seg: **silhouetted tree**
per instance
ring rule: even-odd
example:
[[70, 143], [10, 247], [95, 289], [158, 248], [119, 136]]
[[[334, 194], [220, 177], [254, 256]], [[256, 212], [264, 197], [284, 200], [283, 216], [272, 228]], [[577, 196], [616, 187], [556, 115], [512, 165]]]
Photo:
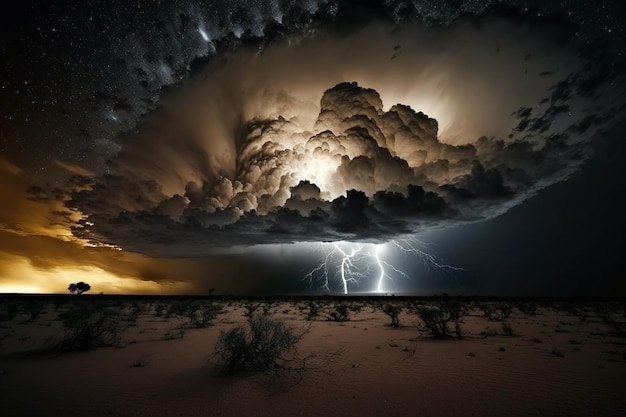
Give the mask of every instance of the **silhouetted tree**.
[[77, 284], [71, 283], [68, 287], [68, 289], [72, 294], [79, 295], [90, 290], [92, 288], [91, 287], [88, 283], [82, 282], [75, 283]]

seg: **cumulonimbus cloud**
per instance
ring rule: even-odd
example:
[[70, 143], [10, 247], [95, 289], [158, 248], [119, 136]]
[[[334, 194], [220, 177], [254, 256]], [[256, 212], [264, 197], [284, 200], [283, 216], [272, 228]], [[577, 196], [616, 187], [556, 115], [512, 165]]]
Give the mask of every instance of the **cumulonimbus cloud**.
[[[66, 202], [87, 217], [72, 231], [79, 237], [155, 256], [200, 256], [217, 249], [234, 246], [307, 241], [381, 241], [446, 226], [493, 217], [533, 195], [539, 189], [569, 177], [590, 154], [591, 139], [608, 121], [605, 110], [613, 103], [602, 102], [598, 94], [609, 80], [598, 76], [598, 67], [590, 64], [572, 47], [563, 52], [563, 39], [546, 42], [543, 28], [519, 46], [519, 36], [534, 33], [522, 25], [506, 31], [515, 52], [500, 52], [500, 45], [491, 52], [495, 58], [483, 62], [485, 34], [501, 33], [501, 22], [485, 27], [461, 25], [447, 30], [454, 32], [450, 37], [428, 34], [428, 44], [416, 49], [410, 29], [396, 29], [390, 33], [376, 26], [337, 40], [337, 45], [370, 45], [369, 51], [350, 51], [344, 61], [337, 55], [341, 48], [324, 38], [268, 48], [261, 52], [234, 53], [213, 64], [174, 94], [164, 96], [162, 106], [146, 116], [138, 128], [121, 139], [121, 151], [109, 161], [110, 173], [92, 178]], [[450, 106], [444, 135], [434, 116], [400, 103], [386, 107], [382, 97], [395, 97], [403, 83], [409, 91], [422, 84], [424, 91], [438, 92], [438, 100]], [[472, 54], [450, 53], [448, 42], [462, 34], [474, 36], [475, 42], [466, 44]], [[489, 79], [506, 70], [517, 71], [516, 79], [498, 84]], [[527, 63], [530, 49], [545, 57], [539, 63]], [[503, 54], [508, 54], [499, 71], [489, 67]], [[289, 70], [290, 59], [303, 59], [314, 68], [299, 64]], [[402, 50], [420, 59], [401, 58]], [[460, 56], [466, 61], [448, 62], [448, 58]], [[412, 106], [426, 101], [417, 94]], [[536, 73], [526, 78], [527, 66]], [[589, 112], [592, 103], [601, 111]], [[354, 76], [346, 81], [320, 85]]]

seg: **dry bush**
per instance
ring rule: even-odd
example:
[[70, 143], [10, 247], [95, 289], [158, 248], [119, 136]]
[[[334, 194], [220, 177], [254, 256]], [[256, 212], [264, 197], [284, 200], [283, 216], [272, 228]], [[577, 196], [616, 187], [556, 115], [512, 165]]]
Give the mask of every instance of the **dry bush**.
[[382, 309], [381, 307], [382, 312], [391, 318], [391, 322], [390, 326], [395, 328], [399, 327], [399, 315], [402, 311], [402, 307], [399, 306], [394, 304], [383, 304]]
[[498, 304], [490, 303], [479, 303], [478, 307], [490, 321], [502, 321], [508, 318], [512, 312], [512, 306], [507, 303], [496, 303]]
[[416, 313], [422, 322], [418, 327], [419, 332], [430, 332], [436, 338], [462, 338], [461, 317], [463, 314], [463, 310], [458, 302], [438, 302], [440, 303], [422, 306], [416, 306]]
[[156, 303], [154, 307], [154, 313], [155, 317], [161, 317], [166, 310], [166, 305], [162, 303]]
[[353, 302], [349, 307], [350, 311], [354, 312], [355, 314], [359, 313], [362, 309], [363, 308], [363, 304], [359, 302]]
[[248, 303], [244, 306], [245, 310], [244, 315], [246, 317], [252, 317], [255, 313], [260, 307], [262, 309], [262, 313], [266, 315], [270, 314], [270, 310], [272, 305], [271, 303]]
[[515, 335], [515, 331], [512, 326], [508, 323], [502, 323], [502, 326], [501, 326], [503, 334], [507, 336], [513, 336]]
[[45, 311], [46, 303], [34, 301], [36, 302], [31, 302], [27, 303], [24, 307], [24, 312], [29, 315], [22, 323], [32, 323]]
[[339, 304], [327, 317], [327, 319], [331, 321], [340, 322], [344, 322], [349, 320], [349, 306], [346, 304]]
[[70, 306], [67, 311], [63, 312], [59, 316], [65, 328], [65, 332], [60, 340], [54, 344], [54, 348], [64, 351], [79, 350], [86, 350], [97, 347], [113, 346], [119, 339], [119, 335], [122, 330], [119, 320], [119, 308], [103, 306], [98, 307], [88, 302], [80, 302]]
[[224, 372], [230, 374], [248, 371], [262, 372], [299, 371], [305, 371], [305, 359], [298, 356], [296, 345], [309, 330], [309, 328], [299, 332], [292, 328], [285, 325], [283, 321], [266, 314], [254, 314], [247, 319], [247, 328], [237, 326], [226, 331], [221, 331], [213, 353], [213, 357], [218, 357], [221, 363]]
[[14, 319], [20, 311], [20, 307], [21, 307], [19, 302], [14, 300], [4, 300], [0, 306], [0, 320], [5, 320], [9, 321]]
[[196, 328], [203, 328], [209, 326], [216, 316], [222, 312], [222, 308], [218, 303], [198, 302], [194, 302], [188, 304], [186, 309], [183, 314], [188, 320], [187, 325]]
[[174, 326], [176, 325], [170, 325], [165, 333], [162, 338], [164, 340], [170, 340], [179, 339], [177, 340], [183, 339], [183, 338], [185, 334], [185, 326], [183, 325]]
[[556, 305], [558, 311], [562, 311], [568, 315], [574, 316], [583, 317], [587, 315], [587, 307], [584, 303], [575, 301], [569, 302], [563, 302]]
[[608, 326], [614, 330], [616, 334], [622, 337], [626, 337], [626, 323], [618, 322], [613, 316], [618, 314], [618, 306], [613, 304], [605, 303], [599, 303], [594, 305], [594, 311], [599, 318]]
[[315, 302], [311, 301], [310, 301], [308, 305], [309, 310], [307, 316], [307, 320], [311, 320], [319, 316], [319, 307]]
[[520, 302], [516, 304], [519, 311], [520, 310], [523, 314], [530, 315], [535, 315], [537, 310], [537, 304], [532, 302]]

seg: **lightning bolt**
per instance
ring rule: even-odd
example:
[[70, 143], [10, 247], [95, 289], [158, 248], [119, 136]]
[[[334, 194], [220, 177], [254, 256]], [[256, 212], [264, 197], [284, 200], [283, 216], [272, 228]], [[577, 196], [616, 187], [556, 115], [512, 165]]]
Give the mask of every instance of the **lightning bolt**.
[[[368, 244], [341, 242], [337, 243], [320, 243], [320, 248], [323, 254], [320, 264], [304, 277], [309, 280], [311, 284], [319, 277], [321, 277], [322, 284], [320, 288], [331, 291], [331, 285], [334, 275], [338, 275], [340, 280], [341, 286], [344, 294], [348, 294], [348, 285], [351, 284], [359, 285], [359, 280], [366, 277], [361, 269], [361, 262], [354, 262], [355, 258], [361, 260], [366, 254], [362, 252]], [[344, 249], [344, 247], [349, 245], [350, 249]]]
[[410, 238], [399, 240], [394, 240], [390, 242], [397, 249], [408, 255], [413, 255], [421, 259], [425, 267], [430, 271], [432, 267], [434, 267], [441, 271], [447, 272], [454, 271], [463, 271], [463, 269], [455, 266], [444, 263], [431, 253], [426, 251], [433, 251], [433, 246], [414, 237]]
[[421, 259], [428, 271], [432, 268], [446, 272], [463, 271], [460, 268], [444, 263], [431, 253], [432, 246], [416, 238], [399, 239], [383, 244], [342, 242], [317, 244], [322, 255], [318, 265], [305, 275], [311, 286], [316, 282], [322, 282], [319, 288], [332, 292], [333, 283], [337, 281], [342, 292], [348, 295], [350, 286], [359, 285], [361, 281], [376, 278], [375, 292], [382, 293], [387, 291], [385, 285], [386, 281], [393, 281], [396, 276], [411, 279], [409, 275], [401, 269], [384, 259], [384, 253], [395, 250], [407, 256], [413, 256]]
[[379, 255], [380, 248], [377, 247], [375, 253], [375, 257], [378, 265], [380, 269], [380, 274], [378, 279], [377, 290], [379, 292], [383, 292], [382, 287], [383, 289], [383, 283], [386, 276], [385, 270], [382, 262]]
[[357, 277], [360, 276], [360, 273], [354, 271], [354, 265], [351, 260], [362, 250], [362, 246], [357, 244], [357, 247], [352, 249], [353, 250], [349, 254], [345, 252], [338, 246], [335, 248], [342, 254], [341, 271], [341, 279], [343, 286], [344, 294], [348, 294], [348, 282], [358, 284]]

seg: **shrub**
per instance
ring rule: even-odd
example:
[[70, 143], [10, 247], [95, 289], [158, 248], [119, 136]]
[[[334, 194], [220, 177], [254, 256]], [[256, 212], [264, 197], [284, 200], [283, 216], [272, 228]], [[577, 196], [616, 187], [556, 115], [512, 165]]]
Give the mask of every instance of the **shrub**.
[[135, 304], [131, 304], [125, 308], [120, 312], [122, 313], [120, 319], [121, 321], [125, 321], [135, 323], [140, 315], [143, 311], [143, 307], [141, 307]]
[[599, 318], [607, 325], [611, 328], [620, 336], [625, 337], [626, 335], [626, 325], [623, 324], [614, 319], [613, 314], [616, 313], [616, 306], [610, 304], [604, 303], [599, 303], [594, 306], [594, 311]]
[[162, 316], [165, 309], [165, 307], [163, 304], [159, 303], [157, 303], [154, 308], [154, 313], [155, 317], [160, 317]]
[[195, 302], [189, 304], [184, 314], [188, 320], [187, 325], [197, 328], [203, 328], [209, 326], [211, 322], [222, 310], [218, 304], [210, 303]]
[[185, 327], [182, 325], [177, 326], [171, 325], [168, 328], [168, 329], [164, 335], [163, 336], [163, 340], [170, 340], [179, 339], [177, 340], [183, 339], [185, 332]]
[[360, 312], [362, 310], [363, 306], [360, 302], [353, 302], [349, 307], [350, 311], [354, 312], [355, 314]]
[[348, 305], [344, 304], [340, 304], [330, 314], [327, 318], [332, 321], [338, 322], [342, 322], [350, 320], [349, 319], [349, 309]]
[[44, 310], [44, 305], [41, 305], [43, 304], [36, 302], [32, 302], [34, 303], [28, 303], [25, 308], [25, 312], [29, 315], [28, 316], [23, 322], [24, 323], [31, 323], [35, 321], [43, 312]]
[[585, 305], [579, 302], [565, 302], [558, 305], [558, 310], [562, 311], [569, 315], [574, 316], [585, 316], [587, 310]]
[[58, 311], [60, 307], [64, 306], [68, 301], [71, 301], [67, 298], [63, 297], [62, 298], [58, 297], [53, 299], [53, 307], [55, 311]]
[[[277, 373], [281, 371], [303, 371], [305, 359], [300, 359], [297, 352], [296, 345], [307, 332], [308, 328], [298, 333], [292, 328], [285, 325], [283, 321], [264, 314], [254, 314], [247, 319], [247, 328], [238, 326], [226, 331], [221, 331], [212, 356], [218, 356], [223, 366], [223, 372], [231, 374], [246, 371], [266, 372], [271, 371]], [[293, 365], [300, 362], [299, 366]]]
[[529, 303], [523, 302], [521, 302], [517, 304], [517, 308], [523, 313], [527, 315], [535, 315], [536, 313], [537, 307], [536, 303], [528, 302]]
[[20, 304], [16, 301], [12, 300], [8, 300], [4, 302], [4, 314], [0, 315], [0, 319], [5, 320], [13, 320], [19, 312], [20, 310]]
[[402, 310], [400, 306], [392, 304], [383, 304], [382, 309], [383, 313], [387, 315], [391, 318], [391, 322], [390, 326], [394, 327], [395, 328], [399, 327], [399, 315]]
[[307, 319], [311, 321], [314, 317], [318, 317], [319, 315], [319, 306], [314, 302], [312, 301], [308, 303], [309, 311], [307, 315]]
[[245, 310], [244, 315], [246, 317], [251, 317], [257, 309], [258, 309], [259, 305], [254, 303], [249, 303], [244, 306]]
[[515, 333], [513, 328], [512, 327], [509, 323], [502, 323], [502, 330], [505, 336], [514, 336]]
[[416, 313], [423, 323], [422, 325], [418, 325], [419, 332], [428, 331], [436, 338], [462, 338], [462, 330], [460, 324], [460, 319], [462, 311], [459, 303], [444, 302], [435, 305], [419, 306], [416, 307]]
[[99, 308], [95, 308], [92, 304], [74, 304], [65, 312], [61, 313], [59, 316], [66, 330], [66, 332], [61, 340], [56, 344], [56, 348], [63, 350], [86, 350], [96, 347], [113, 346], [119, 339], [119, 334], [122, 329], [119, 323], [118, 315], [119, 311], [113, 307]]
[[176, 316], [180, 316], [185, 317], [189, 308], [189, 303], [185, 301], [181, 300], [173, 300], [170, 305], [166, 315], [167, 319]]
[[486, 317], [491, 321], [502, 321], [509, 317], [512, 311], [511, 305], [507, 303], [489, 304], [481, 304], [477, 305], [483, 312]]
[[252, 317], [256, 311], [260, 308], [262, 308], [262, 313], [266, 315], [270, 314], [271, 303], [269, 304], [249, 303], [244, 306], [246, 310], [244, 313], [245, 318], [246, 317]]

